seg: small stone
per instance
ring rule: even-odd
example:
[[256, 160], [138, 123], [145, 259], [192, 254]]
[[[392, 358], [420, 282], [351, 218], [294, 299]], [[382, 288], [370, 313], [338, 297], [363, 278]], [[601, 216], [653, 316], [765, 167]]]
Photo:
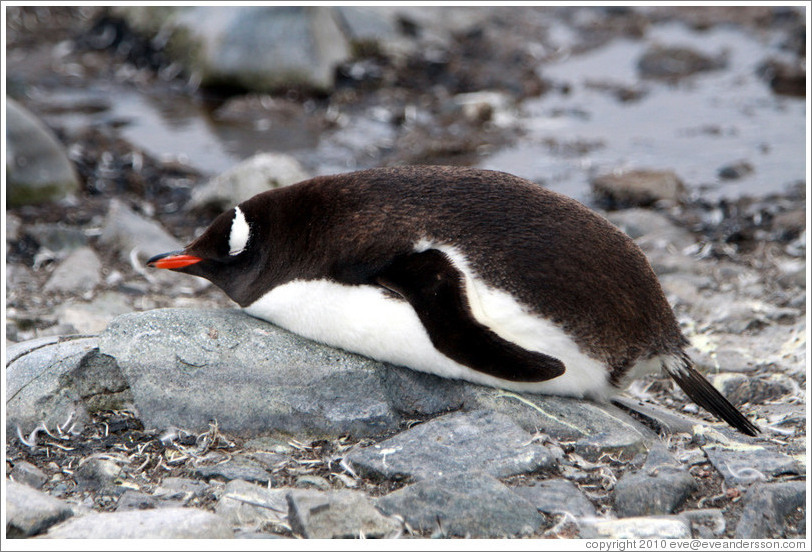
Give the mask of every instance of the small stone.
[[239, 456], [225, 462], [209, 466], [199, 466], [195, 468], [195, 475], [208, 479], [215, 477], [223, 478], [228, 481], [237, 479], [247, 481], [268, 484], [272, 478], [271, 474], [259, 463], [246, 457]]
[[131, 490], [127, 490], [119, 497], [116, 508], [117, 512], [133, 510], [143, 510], [155, 508], [158, 504], [158, 500], [154, 497], [138, 491]]
[[397, 534], [401, 529], [401, 523], [390, 517], [382, 515], [362, 492], [345, 490], [328, 492], [305, 490], [293, 490], [288, 495], [289, 512], [288, 517], [292, 529], [306, 538], [353, 538], [366, 537], [377, 538]]
[[726, 66], [725, 56], [711, 57], [691, 49], [675, 47], [666, 47], [655, 45], [647, 50], [638, 61], [638, 70], [643, 78], [675, 80], [697, 73], [720, 69]]
[[406, 478], [420, 480], [448, 474], [480, 470], [498, 477], [505, 477], [551, 467], [557, 463], [551, 451], [542, 446], [531, 442], [532, 436], [503, 414], [481, 410], [474, 412], [459, 412], [446, 415], [413, 427], [391, 438], [348, 455], [348, 460], [361, 470], [389, 479]]
[[160, 539], [180, 538], [193, 539], [233, 538], [233, 531], [224, 518], [206, 511], [190, 508], [164, 508], [149, 510], [138, 510], [110, 513], [93, 513], [67, 521], [50, 529], [44, 538], [63, 539], [67, 538], [82, 539], [138, 539], [146, 537]]
[[737, 180], [749, 175], [754, 171], [753, 165], [746, 161], [741, 161], [724, 166], [718, 170], [718, 175], [720, 179], [727, 180]]
[[167, 503], [182, 505], [186, 504], [193, 498], [199, 498], [204, 496], [209, 489], [210, 485], [202, 481], [187, 478], [175, 477], [167, 477], [161, 483], [159, 488], [154, 492], [153, 496]]
[[651, 170], [631, 170], [597, 176], [591, 181], [593, 193], [599, 201], [614, 209], [637, 206], [642, 207], [650, 206], [659, 201], [666, 201], [672, 203], [676, 203], [683, 197], [685, 190], [684, 184], [673, 171]]
[[551, 479], [536, 482], [529, 486], [520, 486], [511, 488], [511, 490], [531, 503], [540, 511], [547, 514], [555, 514], [568, 513], [577, 518], [596, 515], [595, 507], [576, 485], [565, 479]]
[[260, 153], [248, 159], [193, 190], [189, 203], [190, 208], [198, 209], [206, 207], [221, 210], [228, 209], [260, 193], [276, 188], [287, 186], [311, 178], [296, 159], [289, 155], [277, 153]]
[[607, 219], [636, 241], [643, 250], [656, 249], [664, 250], [668, 248], [674, 248], [679, 251], [695, 244], [696, 240], [691, 232], [674, 224], [669, 218], [662, 214], [649, 209], [637, 208], [632, 208], [607, 213]]
[[718, 375], [712, 379], [712, 383], [735, 405], [748, 403], [753, 405], [762, 404], [780, 399], [797, 390], [797, 385], [789, 377], [782, 374], [769, 374], [765, 376], [758, 376], [754, 377], [736, 373], [727, 373]]
[[60, 263], [44, 286], [44, 292], [56, 292], [79, 293], [92, 290], [101, 282], [101, 274], [102, 264], [95, 252], [88, 247], [83, 247], [74, 251]]
[[21, 483], [7, 480], [5, 502], [6, 530], [8, 538], [23, 538], [39, 534], [53, 525], [62, 521], [73, 515], [73, 509], [65, 502], [61, 501]]
[[86, 490], [95, 491], [110, 486], [121, 472], [121, 467], [113, 461], [108, 459], [97, 456], [90, 456], [82, 461], [78, 468], [74, 473], [74, 477], [79, 487]]
[[795, 460], [789, 456], [761, 446], [741, 443], [733, 443], [726, 445], [720, 443], [702, 446], [702, 448], [708, 458], [713, 465], [722, 475], [728, 484], [745, 485], [767, 480], [771, 477], [788, 474], [800, 474], [800, 468]]
[[297, 477], [295, 484], [295, 488], [312, 489], [325, 491], [329, 491], [331, 488], [329, 481], [323, 477], [312, 475], [305, 475]]
[[36, 466], [28, 462], [21, 461], [19, 462], [15, 462], [11, 474], [11, 478], [15, 481], [22, 483], [36, 489], [41, 489], [44, 484], [48, 481], [48, 475]]
[[242, 480], [234, 480], [227, 483], [215, 507], [215, 512], [225, 518], [233, 527], [260, 527], [266, 524], [276, 525], [286, 522], [288, 510], [287, 495], [291, 489], [287, 488], [268, 489]]
[[453, 475], [438, 477], [417, 483], [393, 492], [377, 500], [378, 507], [387, 514], [402, 516], [412, 528], [425, 532], [439, 532], [441, 536], [453, 536], [477, 538], [496, 538], [532, 535], [540, 529], [544, 519], [535, 506], [511, 490], [492, 476], [481, 473], [461, 473]]
[[580, 533], [582, 538], [635, 539], [647, 539], [656, 538], [661, 539], [686, 539], [691, 538], [691, 530], [687, 521], [677, 516], [663, 516], [659, 517], [635, 517], [611, 520], [589, 519], [580, 520]]
[[718, 509], [702, 509], [698, 510], [686, 510], [678, 515], [690, 523], [693, 538], [719, 538], [725, 535], [726, 523], [722, 510]]
[[659, 468], [643, 469], [638, 472], [625, 474], [617, 483], [613, 491], [614, 505], [614, 512], [620, 517], [634, 517], [654, 515], [670, 514], [676, 511], [696, 488], [696, 483], [691, 475], [683, 470], [664, 466]]
[[[794, 538], [804, 538], [805, 534], [792, 531], [793, 535], [787, 535], [789, 528], [789, 516], [799, 509], [803, 509], [806, 503], [806, 483], [802, 481], [789, 481], [781, 483], [771, 483], [755, 485], [747, 490], [744, 500], [744, 504], [741, 516], [736, 527], [735, 537], [741, 539]], [[802, 511], [801, 518], [805, 517]]]

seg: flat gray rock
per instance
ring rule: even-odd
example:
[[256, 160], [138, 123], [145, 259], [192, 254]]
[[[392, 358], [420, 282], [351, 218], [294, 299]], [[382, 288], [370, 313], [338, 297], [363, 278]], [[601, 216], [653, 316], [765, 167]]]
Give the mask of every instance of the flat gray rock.
[[800, 474], [800, 468], [796, 460], [785, 454], [762, 446], [739, 443], [731, 443], [730, 445], [718, 444], [706, 445], [702, 448], [708, 458], [713, 465], [722, 475], [726, 482], [733, 484], [750, 484], [767, 480], [772, 477], [787, 474]]
[[500, 538], [532, 535], [540, 529], [544, 519], [535, 506], [511, 490], [492, 476], [481, 473], [461, 473], [453, 475], [440, 477], [414, 484], [393, 492], [377, 500], [377, 506], [386, 514], [402, 516], [411, 527], [420, 531], [435, 532], [441, 536], [451, 536], [481, 538]]
[[379, 512], [362, 492], [348, 490], [325, 492], [310, 490], [295, 490], [288, 493], [289, 512], [288, 517], [292, 530], [306, 538], [351, 538], [368, 537], [375, 538], [384, 537], [399, 533], [402, 527], [400, 522]]
[[[806, 483], [802, 481], [788, 481], [790, 482], [759, 484], [748, 489], [744, 499], [744, 505], [740, 519], [736, 527], [735, 538], [746, 539], [785, 538], [788, 527], [787, 519], [796, 509], [803, 508], [806, 504]], [[803, 535], [792, 535], [793, 539]]]
[[423, 480], [456, 473], [467, 473], [473, 471], [482, 471], [497, 477], [505, 477], [552, 467], [557, 461], [552, 452], [543, 446], [532, 442], [532, 436], [505, 415], [489, 411], [474, 411], [448, 414], [413, 427], [375, 445], [350, 453], [347, 458], [358, 470], [392, 480], [403, 479]]
[[[403, 406], [391, 381], [398, 381], [386, 372], [393, 370], [408, 371], [313, 342], [235, 310], [161, 309], [118, 316], [100, 336], [99, 350], [116, 361], [129, 384], [141, 420], [149, 428], [181, 427], [191, 430], [206, 430], [209, 420], [216, 419], [222, 430], [243, 437], [281, 433], [299, 438], [327, 438], [349, 433], [361, 437], [378, 435], [396, 430], [405, 418], [399, 411]], [[436, 378], [435, 399], [423, 404], [431, 410], [444, 410], [460, 403], [442, 390], [445, 385], [455, 388], [455, 382]], [[417, 373], [406, 378], [426, 379]]]
[[55, 539], [97, 539], [101, 538], [120, 539], [138, 539], [142, 538], [169, 539], [179, 538], [192, 539], [234, 538], [233, 531], [225, 519], [209, 512], [191, 508], [164, 508], [156, 510], [138, 510], [110, 513], [95, 513], [72, 519], [54, 527], [43, 537]]
[[23, 484], [13, 481], [7, 480], [5, 501], [6, 529], [8, 538], [22, 538], [36, 535], [46, 530], [53, 525], [62, 521], [73, 515], [73, 510], [69, 504]]
[[292, 490], [286, 487], [270, 489], [241, 480], [233, 480], [227, 484], [215, 507], [215, 512], [225, 518], [234, 527], [243, 527], [247, 528], [260, 527], [267, 524], [276, 525], [286, 522], [288, 511], [287, 495]]
[[36, 466], [28, 462], [23, 461], [19, 461], [14, 463], [11, 473], [11, 478], [15, 481], [22, 483], [36, 489], [41, 489], [49, 479], [48, 475]]
[[579, 521], [580, 532], [581, 538], [632, 539], [686, 539], [691, 538], [690, 522], [678, 516], [661, 516], [657, 517], [634, 517], [619, 519], [585, 519]]
[[198, 466], [194, 468], [195, 475], [208, 479], [215, 477], [224, 479], [229, 481], [234, 480], [240, 480], [268, 484], [272, 478], [271, 474], [258, 462], [248, 458], [237, 456], [227, 461], [207, 466]]
[[51, 131], [35, 116], [12, 98], [6, 97], [7, 147], [6, 169], [7, 185], [6, 196], [9, 207], [55, 200], [62, 198], [77, 191], [79, 187], [79, 182], [72, 164], [69, 160], [63, 147]]
[[595, 516], [596, 512], [595, 507], [578, 487], [570, 481], [565, 479], [550, 479], [536, 482], [529, 486], [512, 487], [511, 490], [528, 501], [540, 511], [547, 514], [555, 514], [568, 513], [577, 518]]

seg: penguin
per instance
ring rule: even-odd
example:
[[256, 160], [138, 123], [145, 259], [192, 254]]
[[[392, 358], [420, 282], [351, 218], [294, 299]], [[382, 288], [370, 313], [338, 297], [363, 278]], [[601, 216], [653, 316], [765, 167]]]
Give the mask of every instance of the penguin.
[[755, 436], [759, 430], [697, 371], [686, 352], [687, 342], [649, 262], [634, 241], [598, 214], [575, 200], [508, 173], [462, 167], [415, 166], [372, 169], [316, 178], [258, 194], [218, 216], [202, 234], [182, 250], [158, 254], [147, 261], [149, 267], [174, 270], [210, 280], [248, 313], [315, 341], [416, 370], [523, 393], [542, 393], [605, 401], [639, 375], [661, 368], [698, 404], [746, 435]]

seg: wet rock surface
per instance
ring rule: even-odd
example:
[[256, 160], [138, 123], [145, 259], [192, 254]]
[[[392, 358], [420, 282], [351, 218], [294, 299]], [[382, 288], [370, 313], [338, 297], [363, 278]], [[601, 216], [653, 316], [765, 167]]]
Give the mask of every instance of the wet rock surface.
[[[7, 497], [9, 537], [267, 537], [466, 537], [797, 538], [805, 536], [806, 192], [802, 154], [804, 18], [792, 8], [499, 8], [363, 10], [341, 7], [334, 14], [355, 50], [330, 76], [331, 94], [312, 94], [294, 86], [271, 94], [209, 89], [169, 60], [159, 41], [146, 41], [105, 8], [9, 7], [8, 92], [51, 129], [81, 184], [60, 201], [11, 207], [6, 214]], [[697, 408], [661, 374], [647, 375], [633, 384], [619, 405], [506, 393], [389, 366], [314, 344], [239, 313], [220, 292], [199, 279], [143, 269], [149, 255], [176, 249], [199, 233], [218, 210], [244, 199], [242, 184], [289, 183], [297, 169], [313, 175], [397, 163], [466, 164], [513, 172], [595, 205], [587, 184], [597, 177], [645, 169], [657, 177], [619, 184], [607, 216], [636, 239], [651, 260], [692, 348], [696, 365], [764, 430], [757, 439], [742, 438]], [[261, 151], [281, 157], [254, 159], [237, 178], [223, 173]]]

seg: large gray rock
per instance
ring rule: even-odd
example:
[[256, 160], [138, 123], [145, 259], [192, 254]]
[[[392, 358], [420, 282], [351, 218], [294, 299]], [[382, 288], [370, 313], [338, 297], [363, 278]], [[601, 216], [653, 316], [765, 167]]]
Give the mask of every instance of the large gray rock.
[[348, 59], [351, 53], [349, 40], [343, 33], [337, 13], [330, 7], [293, 7], [223, 6], [219, 7], [131, 7], [118, 9], [135, 28], [150, 36], [161, 34], [161, 38], [168, 41], [167, 51], [204, 85], [224, 84], [262, 91], [299, 86], [326, 91], [333, 87], [335, 70], [338, 64]]
[[[735, 538], [750, 539], [785, 538], [788, 526], [788, 518], [797, 509], [803, 508], [806, 503], [806, 483], [802, 481], [787, 481], [789, 482], [763, 484], [755, 485], [746, 491], [742, 513], [736, 528]], [[801, 535], [793, 535], [793, 538], [805, 537]]]
[[504, 477], [553, 467], [557, 460], [551, 451], [543, 446], [532, 442], [532, 436], [505, 415], [489, 411], [452, 413], [413, 427], [386, 440], [348, 455], [348, 460], [359, 470], [392, 480], [402, 479], [423, 480], [456, 473], [468, 473], [472, 471], [482, 471], [496, 477]]
[[227, 209], [260, 193], [275, 188], [287, 186], [311, 178], [296, 159], [289, 155], [276, 153], [261, 153], [243, 161], [225, 172], [213, 178], [208, 182], [194, 189], [188, 205], [193, 208], [212, 207], [223, 210]]
[[426, 532], [436, 532], [441, 536], [454, 536], [480, 538], [495, 538], [531, 535], [539, 530], [544, 520], [536, 507], [491, 476], [483, 473], [459, 473], [416, 483], [391, 493], [377, 500], [377, 506], [388, 515], [401, 515], [412, 528]]
[[69, 504], [23, 484], [7, 480], [5, 501], [6, 505], [6, 529], [8, 538], [19, 538], [32, 536], [41, 533], [51, 526], [64, 520], [73, 515], [73, 511]]
[[402, 527], [400, 522], [379, 512], [362, 492], [348, 490], [325, 492], [310, 490], [294, 490], [289, 493], [287, 498], [289, 506], [288, 517], [292, 529], [306, 538], [336, 538], [383, 537], [399, 533]]
[[595, 507], [579, 488], [570, 481], [563, 479], [551, 479], [536, 482], [529, 486], [521, 486], [512, 488], [513, 492], [526, 499], [540, 511], [549, 514], [557, 514], [568, 513], [577, 518], [595, 516], [596, 512]]
[[[223, 430], [241, 436], [267, 435], [276, 432], [303, 438], [332, 437], [348, 433], [360, 436], [372, 436], [394, 431], [405, 418], [398, 410], [385, 374], [389, 370], [404, 370], [312, 342], [236, 310], [202, 310], [163, 309], [124, 315], [114, 320], [100, 336], [99, 350], [114, 358], [128, 382], [143, 423], [150, 428], [177, 426], [193, 430], [206, 430], [209, 420], [216, 419]], [[442, 407], [443, 386], [455, 383], [434, 377], [439, 399], [429, 406]], [[416, 373], [408, 376], [419, 380], [433, 377]]]
[[749, 484], [765, 481], [777, 475], [792, 474], [800, 474], [801, 470], [796, 460], [790, 456], [763, 446], [731, 442], [726, 445], [721, 443], [703, 446], [703, 450], [712, 464], [722, 475], [727, 483], [736, 485]]
[[63, 148], [51, 131], [31, 113], [14, 100], [7, 97], [6, 110], [6, 145], [7, 149], [6, 166], [6, 194], [7, 202], [10, 207], [59, 199], [76, 192], [79, 187], [79, 182], [72, 165]]
[[171, 538], [198, 539], [233, 538], [233, 531], [225, 519], [209, 512], [191, 508], [165, 508], [156, 510], [137, 510], [109, 513], [95, 513], [72, 519], [52, 528], [44, 537], [56, 539], [95, 539], [108, 538], [113, 539], [160, 538], [167, 539]]

